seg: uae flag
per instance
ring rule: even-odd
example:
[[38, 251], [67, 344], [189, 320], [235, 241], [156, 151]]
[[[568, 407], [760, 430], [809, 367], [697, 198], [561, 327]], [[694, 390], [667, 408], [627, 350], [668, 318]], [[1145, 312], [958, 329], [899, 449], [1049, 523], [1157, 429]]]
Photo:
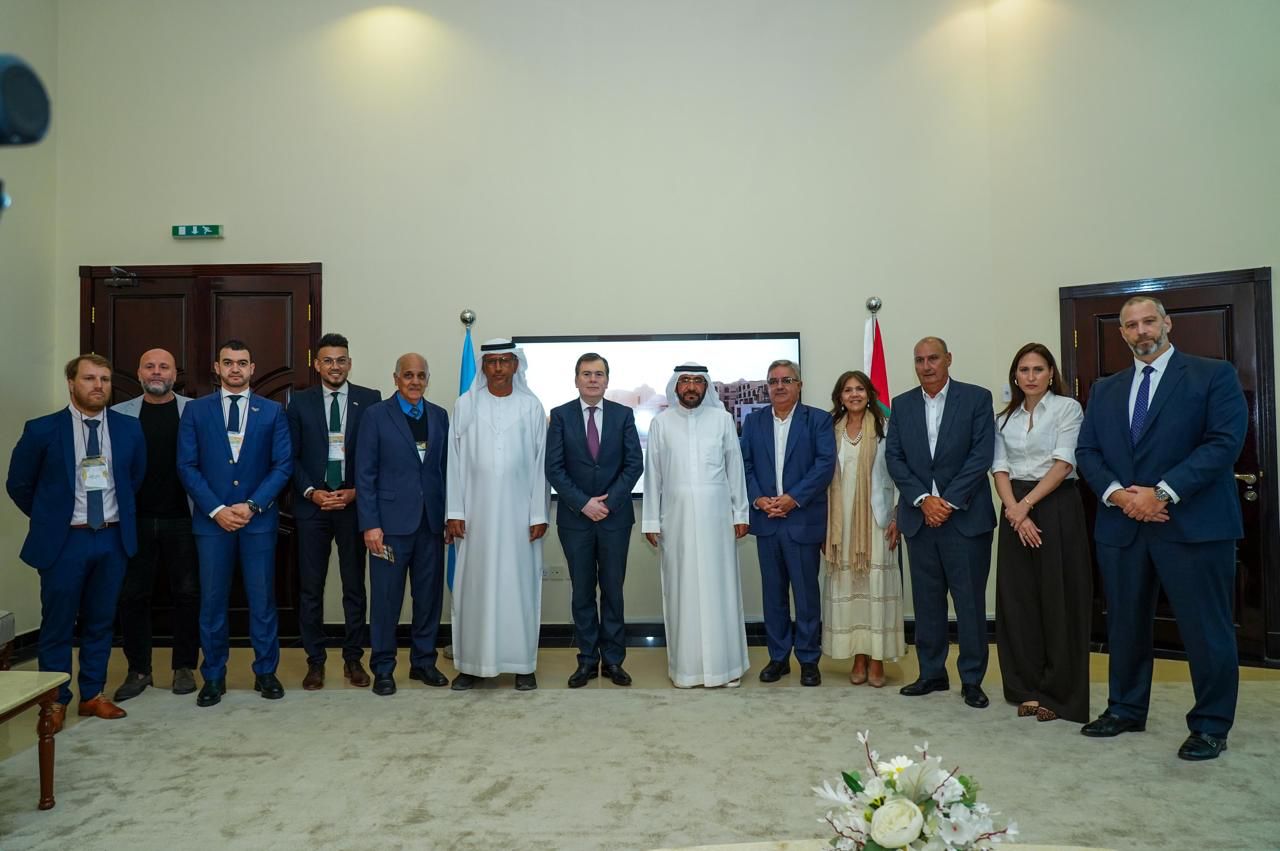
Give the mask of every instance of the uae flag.
[[864, 338], [864, 367], [879, 398], [879, 406], [886, 417], [891, 415], [890, 405], [891, 401], [887, 377], [887, 370], [881, 333], [875, 314], [866, 319]]

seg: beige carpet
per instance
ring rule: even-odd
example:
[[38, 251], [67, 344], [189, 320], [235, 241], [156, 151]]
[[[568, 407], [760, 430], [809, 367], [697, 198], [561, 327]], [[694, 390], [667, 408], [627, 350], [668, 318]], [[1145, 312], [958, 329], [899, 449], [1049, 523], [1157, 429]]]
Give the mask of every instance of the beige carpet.
[[[1273, 729], [1280, 714], [1280, 683], [1245, 683], [1231, 750], [1216, 763], [1190, 764], [1175, 759], [1191, 688], [1185, 684], [1157, 684], [1148, 732], [1106, 741], [1084, 739], [1075, 724], [1016, 719], [1008, 707], [968, 710], [955, 691], [908, 700], [886, 689], [602, 690], [481, 691], [459, 694], [413, 686], [386, 700], [355, 690], [290, 691], [283, 701], [267, 702], [250, 692], [231, 692], [220, 707], [205, 710], [159, 690], [128, 703], [130, 718], [116, 723], [90, 719], [58, 735], [57, 808], [37, 812], [36, 751], [28, 748], [0, 764], [0, 849], [154, 849], [469, 848], [626, 849], [823, 836], [810, 786], [860, 762], [854, 731], [870, 728], [883, 755], [907, 752], [920, 740], [982, 781], [982, 798], [1022, 825], [1021, 841], [1129, 848], [1276, 848], [1280, 771]], [[1102, 705], [1102, 686], [1094, 686], [1094, 705]]]

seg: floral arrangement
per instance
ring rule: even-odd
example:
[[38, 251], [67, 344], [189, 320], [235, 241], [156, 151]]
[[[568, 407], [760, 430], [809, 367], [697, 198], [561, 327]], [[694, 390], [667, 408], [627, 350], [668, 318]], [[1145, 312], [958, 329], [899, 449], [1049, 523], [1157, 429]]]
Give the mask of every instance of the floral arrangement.
[[916, 746], [916, 761], [902, 754], [886, 762], [869, 746], [870, 731], [856, 734], [866, 753], [868, 775], [865, 781], [858, 771], [844, 772], [841, 779], [812, 789], [828, 809], [821, 821], [835, 830], [830, 845], [839, 851], [889, 851], [900, 848], [915, 851], [940, 851], [986, 849], [1018, 833], [1015, 822], [997, 830], [988, 806], [977, 801], [978, 784], [971, 777], [960, 775], [958, 767], [947, 772], [941, 765], [941, 758], [928, 755], [928, 743]]

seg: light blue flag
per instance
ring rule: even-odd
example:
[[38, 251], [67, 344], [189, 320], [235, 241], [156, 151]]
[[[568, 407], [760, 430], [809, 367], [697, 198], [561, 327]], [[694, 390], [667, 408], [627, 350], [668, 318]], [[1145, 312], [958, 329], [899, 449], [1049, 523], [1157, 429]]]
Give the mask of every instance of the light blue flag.
[[[459, 396], [465, 394], [470, 388], [474, 380], [476, 372], [476, 364], [470, 327], [467, 326], [462, 349], [459, 378]], [[447, 582], [448, 588], [452, 593], [454, 581], [456, 560], [455, 546], [451, 543], [448, 548], [447, 559]]]

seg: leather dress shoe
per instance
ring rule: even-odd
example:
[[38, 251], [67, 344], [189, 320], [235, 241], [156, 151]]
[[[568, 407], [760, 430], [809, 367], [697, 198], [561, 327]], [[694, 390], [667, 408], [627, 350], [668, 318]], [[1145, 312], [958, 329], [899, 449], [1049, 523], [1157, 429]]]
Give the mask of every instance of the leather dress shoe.
[[254, 690], [259, 692], [264, 699], [281, 699], [284, 695], [284, 690], [282, 685], [274, 673], [266, 673], [255, 676]]
[[972, 708], [987, 708], [989, 705], [989, 700], [980, 685], [974, 684], [962, 684], [961, 692], [965, 703]]
[[[52, 722], [52, 728], [51, 733], [57, 735], [64, 728], [67, 705], [55, 702], [50, 709], [50, 715]], [[39, 726], [40, 722], [38, 716], [37, 721], [37, 733], [39, 733]]]
[[209, 707], [215, 705], [220, 702], [222, 696], [226, 691], [225, 677], [224, 679], [206, 680], [197, 697], [197, 706], [202, 707]]
[[481, 678], [476, 676], [460, 672], [451, 684], [451, 690], [460, 691], [469, 690], [475, 687]]
[[112, 699], [117, 703], [125, 701], [139, 695], [149, 686], [153, 685], [153, 679], [151, 673], [143, 673], [131, 670], [127, 674], [123, 683], [115, 692]]
[[1225, 737], [1212, 736], [1204, 733], [1192, 732], [1178, 750], [1177, 755], [1180, 759], [1191, 761], [1200, 761], [1214, 759], [1227, 749], [1227, 741]]
[[429, 686], [436, 687], [441, 687], [449, 685], [447, 677], [440, 672], [434, 665], [427, 667], [411, 667], [409, 674], [410, 679], [419, 681]]
[[515, 674], [515, 689], [521, 691], [528, 691], [537, 689], [536, 675], [532, 672], [527, 674]]
[[349, 660], [344, 662], [344, 677], [355, 687], [368, 687], [370, 684], [370, 676], [363, 666], [360, 660]]
[[630, 686], [632, 683], [632, 678], [620, 665], [604, 664], [601, 670], [603, 676], [608, 677], [614, 685], [621, 686]]
[[84, 717], [91, 716], [110, 720], [126, 717], [127, 713], [108, 699], [104, 692], [89, 700], [80, 702], [78, 709], [78, 715]]
[[1081, 729], [1082, 734], [1089, 737], [1113, 737], [1126, 732], [1139, 732], [1145, 730], [1145, 723], [1115, 716], [1108, 713], [1104, 713], [1096, 719], [1084, 725]]
[[374, 675], [372, 691], [375, 695], [385, 696], [394, 694], [397, 690], [396, 684], [392, 673], [379, 673]]
[[302, 689], [309, 691], [313, 691], [322, 689], [324, 685], [325, 675], [325, 667], [323, 663], [319, 664], [313, 664], [309, 663], [307, 673], [302, 681]]
[[804, 663], [800, 663], [801, 673], [800, 682], [802, 686], [812, 687], [821, 685], [821, 676], [817, 662]]
[[945, 678], [921, 678], [899, 689], [899, 694], [906, 696], [919, 696], [935, 692], [949, 690], [949, 681]]
[[196, 687], [194, 673], [191, 668], [178, 668], [173, 670], [172, 693], [178, 695], [184, 695], [192, 693], [196, 691]]
[[571, 674], [567, 682], [568, 688], [579, 688], [585, 686], [590, 680], [598, 678], [598, 665], [595, 663], [580, 663], [573, 674]]
[[789, 675], [791, 671], [789, 662], [785, 661], [770, 661], [761, 671], [759, 675], [759, 680], [763, 682], [769, 683], [778, 681], [783, 675]]

